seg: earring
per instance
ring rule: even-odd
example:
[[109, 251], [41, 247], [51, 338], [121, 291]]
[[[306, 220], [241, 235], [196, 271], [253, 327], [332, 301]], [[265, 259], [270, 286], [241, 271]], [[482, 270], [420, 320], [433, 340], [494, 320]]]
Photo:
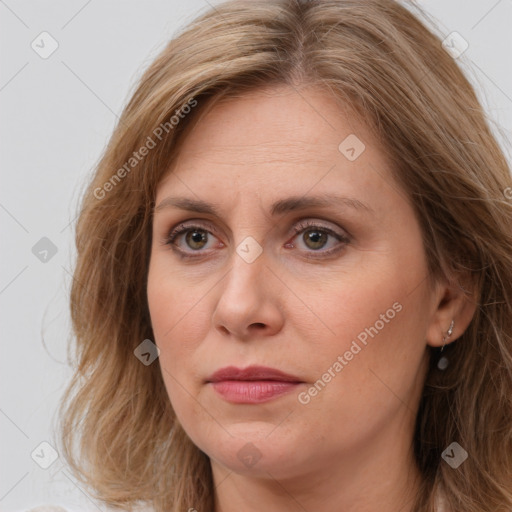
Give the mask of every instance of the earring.
[[[440, 353], [443, 351], [447, 340], [450, 338], [453, 333], [454, 323], [454, 321], [452, 320], [448, 330], [443, 338], [443, 345], [440, 351]], [[438, 369], [443, 370], [447, 368], [449, 364], [449, 360], [446, 356], [442, 356], [438, 361], [437, 365]]]

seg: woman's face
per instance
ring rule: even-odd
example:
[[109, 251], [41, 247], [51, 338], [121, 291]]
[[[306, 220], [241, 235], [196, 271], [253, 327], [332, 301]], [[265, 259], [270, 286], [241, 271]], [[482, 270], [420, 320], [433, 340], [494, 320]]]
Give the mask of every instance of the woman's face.
[[[287, 478], [352, 461], [401, 459], [409, 457], [415, 417], [426, 371], [426, 334], [437, 303], [427, 284], [427, 268], [420, 229], [406, 196], [392, 179], [390, 165], [378, 143], [354, 116], [344, 111], [325, 91], [315, 88], [294, 89], [285, 86], [257, 91], [215, 106], [188, 134], [176, 163], [157, 191], [148, 286], [149, 309], [165, 385], [177, 418], [193, 442], [210, 457], [214, 468], [224, 468], [242, 474]], [[293, 376], [286, 380], [272, 372], [214, 373], [229, 366], [244, 370], [252, 366], [267, 367]], [[166, 240], [174, 229], [184, 230]]]

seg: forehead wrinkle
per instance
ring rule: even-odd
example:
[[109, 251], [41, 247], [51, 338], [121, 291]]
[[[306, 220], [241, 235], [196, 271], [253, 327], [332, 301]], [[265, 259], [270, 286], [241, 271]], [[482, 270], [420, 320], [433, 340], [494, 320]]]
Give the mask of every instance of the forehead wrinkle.
[[[193, 159], [210, 163], [217, 163], [225, 165], [251, 165], [255, 163], [311, 163], [318, 164], [318, 162], [325, 159], [329, 152], [332, 152], [333, 156], [337, 156], [337, 148], [333, 151], [332, 146], [327, 144], [322, 145], [300, 142], [292, 144], [273, 143], [269, 144], [237, 145], [218, 145], [204, 149], [199, 149], [185, 152], [183, 156], [187, 159]], [[232, 159], [236, 159], [235, 163]]]

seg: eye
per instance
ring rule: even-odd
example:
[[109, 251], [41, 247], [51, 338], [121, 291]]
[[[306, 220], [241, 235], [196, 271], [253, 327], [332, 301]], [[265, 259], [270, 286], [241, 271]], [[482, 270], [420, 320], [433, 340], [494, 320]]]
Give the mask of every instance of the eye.
[[[203, 226], [180, 224], [170, 232], [164, 242], [165, 243], [171, 246], [180, 253], [182, 253], [182, 257], [194, 257], [197, 255], [189, 255], [185, 253], [189, 250], [193, 252], [201, 252], [202, 249], [208, 249], [208, 243], [211, 242], [211, 237], [215, 238], [210, 231], [215, 231], [212, 225], [207, 225], [209, 229], [205, 229]], [[199, 256], [202, 254], [196, 254]]]
[[[331, 228], [312, 221], [307, 220], [298, 222], [293, 228], [294, 238], [299, 238], [298, 246], [305, 256], [310, 258], [327, 257], [342, 250], [350, 241], [349, 237], [343, 232], [337, 232]], [[162, 243], [170, 246], [182, 258], [194, 258], [203, 256], [209, 252], [204, 249], [212, 249], [213, 241], [217, 238], [213, 234], [216, 230], [214, 226], [208, 223], [203, 226], [181, 223], [169, 233]], [[294, 243], [287, 242], [284, 246], [288, 249], [297, 247]], [[217, 247], [224, 247], [224, 243], [218, 242]]]
[[[293, 238], [298, 238], [300, 246], [306, 247], [305, 253], [319, 253], [307, 255], [307, 257], [324, 257], [329, 256], [342, 250], [350, 241], [349, 237], [345, 234], [341, 232], [337, 232], [331, 228], [312, 221], [301, 221], [292, 229], [297, 235]], [[294, 244], [286, 243], [286, 248], [294, 247]], [[326, 246], [331, 246], [323, 250]]]

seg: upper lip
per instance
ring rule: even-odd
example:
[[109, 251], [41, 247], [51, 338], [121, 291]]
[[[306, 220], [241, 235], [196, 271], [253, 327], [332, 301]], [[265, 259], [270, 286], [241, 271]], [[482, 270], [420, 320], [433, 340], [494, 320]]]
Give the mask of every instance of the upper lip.
[[207, 380], [207, 382], [217, 382], [229, 380], [252, 381], [263, 380], [267, 380], [289, 382], [301, 382], [301, 379], [297, 377], [269, 367], [253, 365], [242, 369], [232, 366], [222, 368], [214, 372]]

